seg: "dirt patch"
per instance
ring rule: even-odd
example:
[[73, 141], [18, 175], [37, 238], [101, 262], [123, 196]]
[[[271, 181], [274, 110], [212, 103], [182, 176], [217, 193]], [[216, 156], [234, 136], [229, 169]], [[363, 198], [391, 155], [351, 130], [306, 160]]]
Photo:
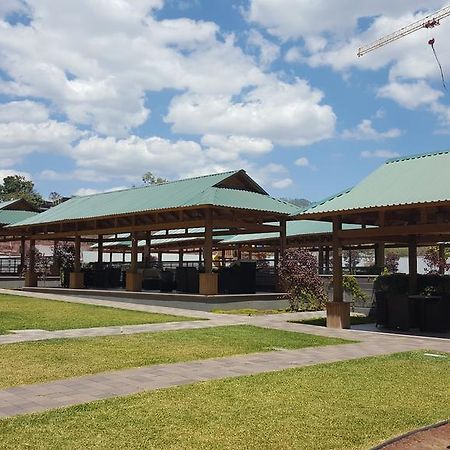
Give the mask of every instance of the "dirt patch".
[[415, 433], [405, 437], [395, 442], [377, 448], [385, 450], [443, 450], [450, 449], [450, 423], [448, 423], [437, 427]]

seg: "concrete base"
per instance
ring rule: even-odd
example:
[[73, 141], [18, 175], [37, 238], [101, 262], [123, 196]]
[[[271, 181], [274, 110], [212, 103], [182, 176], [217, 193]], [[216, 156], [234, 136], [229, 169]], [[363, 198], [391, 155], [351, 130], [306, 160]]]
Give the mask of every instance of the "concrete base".
[[84, 273], [80, 272], [72, 272], [70, 273], [69, 284], [69, 288], [72, 289], [82, 289], [85, 287], [84, 284]]
[[342, 329], [346, 329], [350, 328], [350, 308], [351, 304], [347, 302], [328, 302], [326, 306], [327, 306], [327, 327], [332, 328]]
[[126, 275], [126, 291], [136, 292], [140, 292], [142, 289], [142, 274], [138, 272], [127, 272]]
[[25, 274], [25, 281], [24, 286], [27, 287], [37, 287], [38, 285], [38, 278], [37, 273], [27, 271]]
[[218, 295], [218, 273], [199, 273], [199, 295]]

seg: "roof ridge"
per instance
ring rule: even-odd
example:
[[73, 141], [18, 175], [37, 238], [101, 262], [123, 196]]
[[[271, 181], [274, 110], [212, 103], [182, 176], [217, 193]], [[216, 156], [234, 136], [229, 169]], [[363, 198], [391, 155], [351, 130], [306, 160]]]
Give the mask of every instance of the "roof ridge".
[[385, 164], [388, 164], [398, 162], [422, 158], [429, 157], [437, 156], [445, 154], [450, 154], [450, 150], [440, 150], [442, 151], [431, 152], [421, 153], [417, 154], [407, 155], [397, 157], [386, 160]]
[[214, 173], [192, 177], [185, 178], [147, 185], [142, 186], [138, 186], [110, 191], [99, 192], [91, 194], [75, 196], [71, 198], [81, 198], [92, 197], [105, 194], [121, 192], [149, 188], [181, 182], [195, 180], [210, 177], [217, 176], [221, 176], [229, 174], [234, 174], [239, 172], [244, 169], [233, 170], [229, 171]]

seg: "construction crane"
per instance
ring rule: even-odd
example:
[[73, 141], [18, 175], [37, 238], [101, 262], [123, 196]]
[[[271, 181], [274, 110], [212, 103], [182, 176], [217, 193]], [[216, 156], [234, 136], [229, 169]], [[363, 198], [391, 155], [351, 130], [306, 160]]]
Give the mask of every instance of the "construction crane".
[[[440, 20], [449, 16], [450, 16], [450, 6], [447, 6], [427, 16], [422, 19], [400, 29], [400, 30], [378, 39], [371, 43], [358, 49], [357, 56], [360, 57], [370, 52], [386, 45], [423, 28], [430, 29], [440, 25]], [[429, 40], [429, 44], [433, 46], [435, 40]]]

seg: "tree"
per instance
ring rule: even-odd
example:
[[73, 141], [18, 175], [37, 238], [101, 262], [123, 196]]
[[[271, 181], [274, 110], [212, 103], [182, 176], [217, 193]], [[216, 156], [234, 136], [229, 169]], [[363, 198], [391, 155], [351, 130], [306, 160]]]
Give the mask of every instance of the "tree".
[[427, 266], [427, 274], [437, 274], [441, 272], [447, 272], [450, 268], [450, 264], [447, 263], [446, 257], [443, 258], [440, 256], [438, 247], [429, 247], [426, 251], [424, 256], [424, 260]]
[[160, 177], [155, 176], [151, 171], [148, 171], [142, 176], [142, 180], [145, 185], [151, 185], [160, 184], [168, 182], [168, 180]]
[[22, 198], [26, 200], [35, 206], [39, 206], [43, 202], [43, 198], [39, 193], [35, 191], [34, 184], [31, 180], [27, 180], [24, 176], [16, 175], [11, 175], [13, 176], [8, 176], [3, 179], [3, 184], [0, 184], [0, 199], [4, 201], [17, 199]]
[[393, 274], [398, 272], [399, 262], [400, 256], [396, 253], [392, 252], [388, 252], [385, 257], [385, 268], [387, 272]]
[[290, 309], [294, 311], [316, 309], [322, 309], [326, 301], [326, 296], [323, 283], [319, 275], [317, 260], [313, 254], [304, 249], [301, 248], [297, 249], [288, 249], [280, 261], [278, 271], [281, 283], [287, 293], [290, 305]]
[[60, 202], [63, 198], [64, 197], [60, 194], [54, 191], [49, 194], [49, 200], [54, 203], [56, 204]]

